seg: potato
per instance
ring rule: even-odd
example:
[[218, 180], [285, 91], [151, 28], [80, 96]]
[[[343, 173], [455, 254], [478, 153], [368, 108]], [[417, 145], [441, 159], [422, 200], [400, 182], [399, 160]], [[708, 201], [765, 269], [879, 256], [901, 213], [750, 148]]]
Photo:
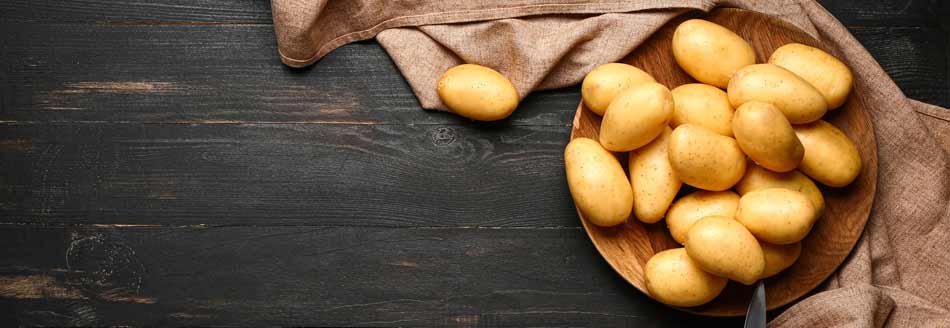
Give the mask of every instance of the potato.
[[770, 170], [778, 172], [787, 172], [795, 169], [801, 161], [804, 154], [804, 149], [791, 125], [781, 111], [771, 104], [757, 101], [751, 101], [743, 104], [736, 110], [732, 125], [732, 129], [739, 146], [753, 161]]
[[679, 126], [672, 132], [669, 144], [669, 153], [670, 161], [674, 171], [682, 182], [704, 190], [719, 191], [728, 189], [741, 179], [746, 169], [746, 159], [735, 139], [717, 134], [709, 130], [693, 124], [684, 124]]
[[792, 244], [784, 245], [777, 245], [759, 241], [763, 251], [765, 262], [765, 267], [762, 275], [760, 279], [764, 279], [775, 275], [791, 266], [799, 257], [801, 253], [801, 243], [797, 242]]
[[801, 192], [783, 188], [767, 188], [746, 193], [740, 198], [739, 205], [736, 215], [736, 220], [746, 227], [752, 234], [760, 240], [775, 244], [783, 245], [798, 242], [806, 236], [815, 222], [817, 212], [809, 199]]
[[827, 111], [827, 104], [822, 94], [806, 81], [786, 69], [770, 64], [758, 64], [744, 67], [735, 73], [733, 79], [729, 82], [727, 94], [731, 104], [736, 108], [749, 101], [760, 101], [770, 103], [779, 109], [792, 124], [801, 124], [815, 121], [821, 118]]
[[655, 82], [654, 78], [647, 73], [633, 66], [620, 63], [607, 63], [599, 66], [595, 68], [586, 75], [582, 83], [582, 99], [586, 107], [598, 115], [603, 116], [608, 106], [615, 97], [623, 90], [632, 86], [648, 82]]
[[671, 93], [674, 101], [674, 112], [671, 124], [674, 128], [680, 125], [688, 123], [699, 125], [722, 135], [732, 137], [732, 120], [734, 111], [725, 92], [718, 88], [705, 84], [693, 83], [682, 85], [673, 89]]
[[467, 118], [480, 121], [493, 121], [506, 118], [517, 108], [519, 101], [519, 96], [513, 84], [505, 76], [490, 68], [473, 64], [462, 64], [449, 69], [438, 79], [437, 93], [444, 104], [453, 112]]
[[756, 165], [752, 164], [748, 166], [745, 176], [739, 181], [735, 187], [736, 191], [741, 195], [757, 190], [769, 188], [783, 188], [798, 191], [804, 194], [812, 203], [816, 210], [816, 217], [820, 217], [824, 211], [825, 203], [823, 196], [819, 188], [806, 176], [797, 170], [781, 173], [773, 172]]
[[833, 56], [817, 48], [797, 43], [790, 43], [775, 50], [769, 59], [769, 63], [782, 67], [794, 73], [813, 86], [822, 94], [825, 99], [829, 109], [836, 109], [845, 103], [852, 88], [853, 79], [852, 72], [845, 64]]
[[618, 152], [634, 150], [647, 144], [660, 134], [667, 125], [672, 116], [674, 106], [671, 94], [665, 86], [657, 83], [650, 82], [637, 85], [624, 90], [611, 102], [603, 117], [599, 137], [601, 143], [606, 149]]
[[631, 214], [633, 201], [633, 196], [631, 188], [624, 171], [616, 157], [611, 153], [602, 148], [598, 142], [587, 138], [578, 138], [571, 141], [565, 149], [565, 169], [569, 187], [574, 203], [587, 220], [596, 225], [605, 227], [620, 224], [627, 220]]
[[715, 275], [737, 281], [746, 285], [751, 285], [761, 277], [764, 270], [765, 263], [763, 251], [757, 240], [742, 224], [731, 218], [719, 216], [707, 216], [694, 224], [689, 230], [685, 247], [688, 255], [705, 271]]
[[679, 190], [682, 184], [673, 171], [669, 161], [668, 152], [668, 145], [671, 132], [670, 127], [664, 127], [663, 132], [647, 145], [629, 153], [629, 173], [633, 194], [633, 209], [635, 217], [645, 223], [654, 223], [662, 219]]
[[854, 143], [840, 130], [828, 122], [821, 120], [805, 125], [794, 126], [796, 134], [803, 145], [805, 150], [803, 159], [799, 166], [799, 170], [822, 184], [833, 187], [843, 187], [851, 183], [860, 173], [862, 166], [862, 160]]
[[702, 270], [697, 263], [688, 256], [684, 247], [662, 251], [653, 255], [647, 263], [644, 270], [644, 279], [647, 290], [654, 299], [665, 304], [681, 307], [691, 307], [704, 304], [716, 298], [727, 284], [727, 279], [713, 275]]
[[716, 192], [699, 190], [682, 197], [674, 202], [670, 208], [666, 216], [666, 222], [672, 237], [681, 244], [685, 244], [688, 230], [696, 221], [708, 216], [718, 216], [734, 218], [738, 207], [740, 196], [731, 191], [720, 191]]
[[675, 29], [672, 41], [672, 49], [674, 57], [679, 66], [691, 76], [698, 81], [718, 87], [725, 88], [736, 71], [745, 66], [755, 64], [755, 54], [749, 43], [741, 37], [724, 27], [708, 21], [697, 19], [691, 19], [682, 23]]

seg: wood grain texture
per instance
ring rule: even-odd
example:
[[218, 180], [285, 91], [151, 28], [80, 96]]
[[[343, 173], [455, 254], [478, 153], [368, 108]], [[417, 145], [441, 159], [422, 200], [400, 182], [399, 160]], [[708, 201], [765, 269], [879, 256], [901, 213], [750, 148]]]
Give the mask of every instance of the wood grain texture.
[[[822, 188], [826, 201], [825, 215], [812, 227], [811, 233], [802, 241], [802, 253], [798, 261], [785, 271], [765, 281], [767, 307], [774, 310], [806, 294], [829, 276], [847, 256], [860, 236], [869, 215], [876, 187], [877, 169], [877, 148], [869, 115], [865, 110], [861, 95], [869, 91], [856, 86], [846, 104], [823, 118], [838, 127], [854, 141], [861, 154], [862, 171], [853, 183], [842, 189]], [[591, 240], [610, 265], [632, 285], [647, 294], [643, 269], [648, 260], [656, 253], [669, 248], [682, 247], [672, 240], [663, 223], [648, 225], [633, 219], [618, 227], [600, 228], [590, 223], [578, 212]], [[787, 43], [796, 42], [822, 48], [823, 46], [803, 32], [776, 19], [754, 12], [736, 9], [718, 9], [703, 18], [730, 29], [749, 41], [756, 53], [757, 62], [764, 62], [775, 49]], [[671, 88], [687, 83], [696, 83], [674, 62], [671, 46], [673, 32], [680, 22], [691, 17], [681, 17], [665, 26], [623, 61], [640, 68], [649, 73], [659, 82]], [[730, 282], [729, 286], [713, 302], [684, 310], [711, 316], [735, 316], [745, 314], [753, 287]], [[599, 133], [599, 117], [581, 103], [575, 118], [571, 138], [585, 137], [597, 140]]]
[[175, 325], [446, 326], [662, 326], [740, 323], [735, 320], [716, 320], [683, 314], [642, 297], [606, 267], [579, 228], [545, 229], [473, 229], [469, 228], [409, 229], [350, 227], [325, 228], [301, 227], [196, 227], [0, 226], [0, 311], [7, 305], [9, 313], [0, 313], [0, 317], [21, 325]]
[[474, 124], [469, 125], [261, 124], [44, 124], [0, 125], [0, 215], [4, 222], [33, 223], [108, 223], [178, 225], [236, 225], [411, 226], [496, 226], [579, 227], [566, 186], [562, 159], [563, 146], [568, 140], [568, 126], [486, 126]]
[[[375, 42], [356, 43], [340, 48], [312, 67], [300, 70], [286, 68], [278, 59], [272, 26], [170, 25], [148, 26], [52, 25], [7, 24], [0, 25], [6, 33], [0, 34], [1, 49], [0, 76], [0, 120], [13, 121], [196, 123], [237, 122], [345, 123], [466, 124], [467, 120], [452, 114], [422, 110], [411, 90], [383, 49]], [[563, 90], [540, 92], [529, 97], [505, 124], [524, 125], [568, 125], [573, 114], [573, 104], [579, 96], [579, 89], [575, 87]]]

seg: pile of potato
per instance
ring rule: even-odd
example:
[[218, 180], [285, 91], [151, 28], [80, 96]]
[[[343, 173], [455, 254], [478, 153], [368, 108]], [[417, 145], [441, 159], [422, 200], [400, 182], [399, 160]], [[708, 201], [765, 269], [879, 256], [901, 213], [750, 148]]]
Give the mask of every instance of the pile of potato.
[[[623, 224], [631, 215], [650, 225], [665, 218], [672, 238], [685, 246], [657, 253], [646, 263], [645, 282], [650, 295], [662, 303], [683, 307], [697, 306], [715, 299], [730, 279], [747, 285], [778, 273], [792, 265], [801, 254], [801, 243], [824, 210], [824, 198], [813, 180], [830, 187], [845, 187], [858, 176], [862, 164], [857, 148], [845, 134], [820, 118], [828, 111], [843, 106], [852, 88], [852, 74], [845, 64], [824, 51], [801, 44], [787, 44], [776, 50], [765, 64], [756, 64], [754, 51], [748, 42], [728, 29], [707, 21], [695, 19], [680, 23], [673, 36], [672, 50], [678, 66], [700, 83], [682, 85], [670, 90], [645, 72], [631, 65], [613, 63], [600, 66], [591, 71], [582, 82], [582, 97], [586, 108], [603, 117], [598, 141], [577, 137], [565, 148], [565, 166], [569, 187], [577, 208], [590, 223], [605, 227]], [[676, 200], [683, 183], [699, 189]], [[615, 152], [628, 152], [628, 171], [624, 170]]]

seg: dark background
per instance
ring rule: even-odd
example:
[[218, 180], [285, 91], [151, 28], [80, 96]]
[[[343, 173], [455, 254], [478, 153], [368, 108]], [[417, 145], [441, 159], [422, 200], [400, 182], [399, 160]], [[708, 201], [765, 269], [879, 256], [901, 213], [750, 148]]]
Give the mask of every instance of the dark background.
[[[423, 111], [383, 49], [372, 40], [344, 46], [309, 68], [296, 71], [283, 66], [278, 60], [268, 0], [60, 1], [3, 0], [0, 11], [0, 325], [434, 325], [487, 326], [626, 324], [661, 326], [716, 322], [671, 310], [648, 299], [617, 276], [599, 256], [580, 227], [563, 177], [562, 150], [569, 138], [571, 119], [580, 97], [578, 87], [532, 94], [508, 121], [489, 124], [474, 123], [450, 114]], [[821, 2], [844, 23], [910, 97], [946, 107], [950, 105], [948, 4], [942, 1], [872, 1], [842, 0]]]

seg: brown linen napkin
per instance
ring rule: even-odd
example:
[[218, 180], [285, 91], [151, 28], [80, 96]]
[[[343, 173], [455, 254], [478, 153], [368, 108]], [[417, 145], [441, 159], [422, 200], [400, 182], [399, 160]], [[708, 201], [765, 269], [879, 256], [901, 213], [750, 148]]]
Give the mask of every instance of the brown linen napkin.
[[867, 91], [867, 109], [872, 116], [879, 150], [878, 190], [866, 230], [848, 259], [820, 288], [825, 290], [795, 304], [770, 323], [774, 327], [829, 326], [950, 326], [950, 254], [947, 250], [950, 240], [950, 110], [908, 99], [860, 44], [831, 14], [812, 0], [761, 1], [747, 0], [610, 1], [606, 0], [435, 0], [406, 2], [381, 0], [326, 1], [272, 0], [274, 22], [282, 61], [291, 66], [307, 66], [343, 44], [376, 36], [410, 84], [425, 109], [445, 110], [435, 92], [436, 80], [448, 67], [467, 62], [492, 67], [511, 79], [523, 98], [530, 91], [563, 87], [579, 83], [587, 72], [599, 64], [620, 60], [673, 17], [690, 9], [706, 11], [721, 5], [758, 11], [784, 19], [826, 44], [854, 70], [855, 82]]

